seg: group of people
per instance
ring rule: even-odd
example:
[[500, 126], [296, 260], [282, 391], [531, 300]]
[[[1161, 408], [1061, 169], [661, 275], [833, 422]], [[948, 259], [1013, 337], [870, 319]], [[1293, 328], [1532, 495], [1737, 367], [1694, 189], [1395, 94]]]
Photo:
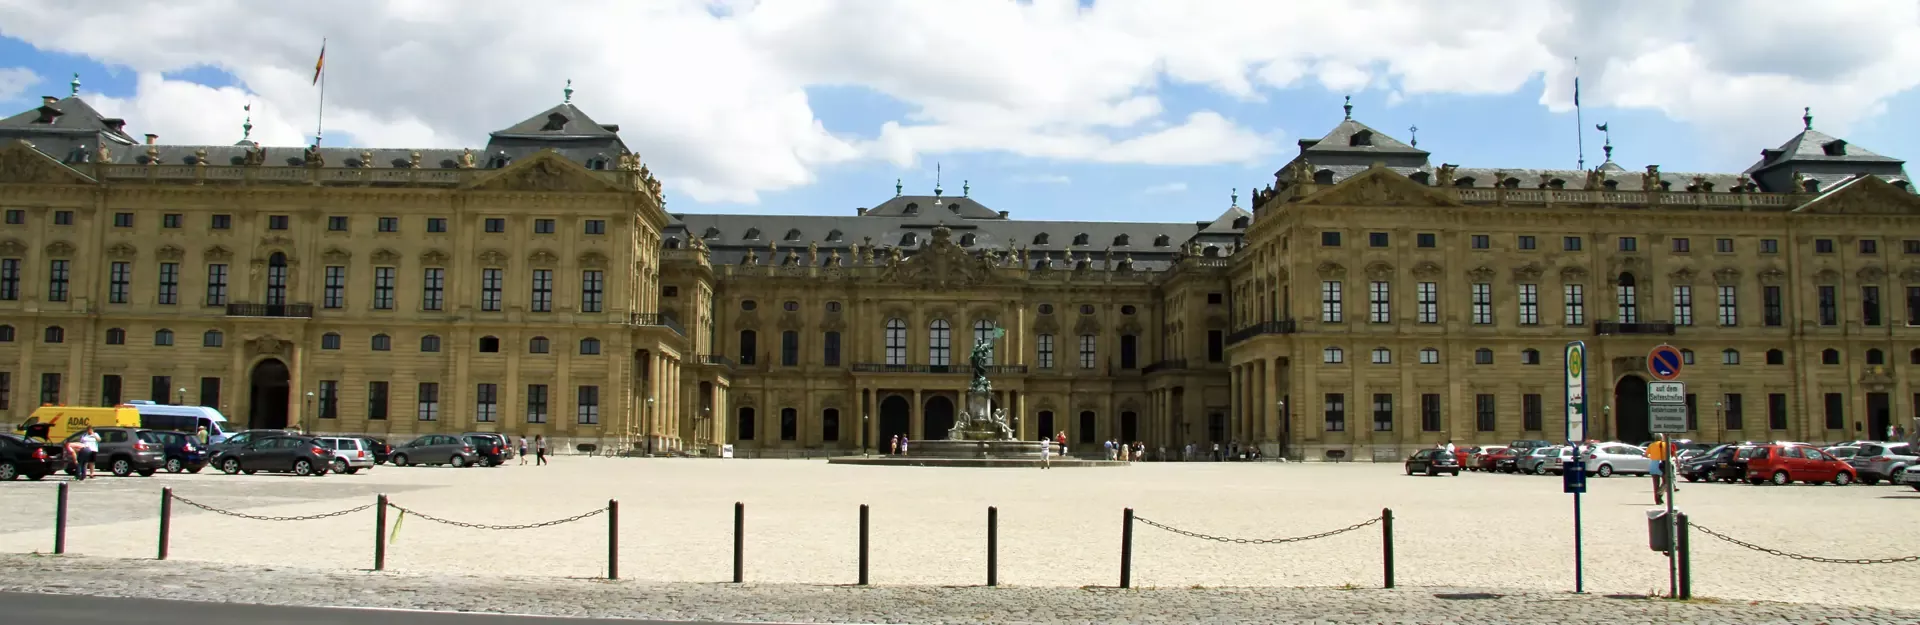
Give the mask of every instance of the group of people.
[[902, 434], [893, 436], [890, 442], [888, 455], [899, 455], [904, 456], [908, 454], [908, 449], [910, 441], [908, 436]]
[[1111, 439], [1104, 444], [1108, 460], [1113, 461], [1131, 462], [1143, 460], [1146, 452], [1146, 447], [1143, 442], [1137, 441], [1131, 444]]
[[[532, 442], [536, 456], [537, 466], [546, 465], [547, 443], [542, 435], [536, 435]], [[518, 441], [518, 457], [520, 465], [526, 465], [528, 461], [529, 441], [525, 436], [519, 436]]]

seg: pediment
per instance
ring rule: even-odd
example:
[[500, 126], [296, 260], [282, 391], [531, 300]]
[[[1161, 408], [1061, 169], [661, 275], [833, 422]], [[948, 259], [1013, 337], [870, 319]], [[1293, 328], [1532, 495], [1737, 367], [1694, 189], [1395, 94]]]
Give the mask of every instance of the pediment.
[[431, 249], [421, 254], [420, 259], [425, 266], [443, 266], [451, 258], [448, 254], [436, 249]]
[[567, 160], [552, 150], [544, 150], [531, 156], [517, 160], [506, 167], [476, 179], [467, 188], [478, 191], [588, 192], [619, 192], [621, 188], [580, 165]]
[[349, 261], [351, 257], [351, 252], [337, 247], [330, 247], [321, 254], [324, 261], [337, 264]]
[[1909, 215], [1920, 214], [1920, 197], [1876, 176], [1864, 175], [1845, 183], [1839, 188], [1819, 196], [1794, 210], [1794, 212], [1834, 215]]
[[1367, 265], [1364, 270], [1369, 279], [1382, 280], [1392, 277], [1395, 271], [1394, 267], [1389, 263], [1382, 261], [1376, 261]]
[[998, 276], [992, 263], [982, 255], [976, 256], [952, 241], [950, 229], [943, 227], [936, 227], [928, 244], [912, 256], [889, 264], [878, 279], [882, 282], [900, 284], [929, 289], [965, 288], [994, 282]]
[[223, 262], [231, 259], [233, 255], [231, 251], [224, 247], [219, 245], [215, 245], [207, 248], [203, 251], [203, 256], [207, 261], [218, 262]]
[[0, 149], [0, 183], [51, 184], [90, 184], [97, 181], [41, 152], [25, 140], [17, 140]]
[[608, 259], [605, 255], [595, 251], [589, 251], [580, 255], [577, 260], [578, 264], [584, 268], [605, 268]]
[[1431, 187], [1419, 183], [1383, 166], [1376, 166], [1299, 200], [1301, 204], [1320, 205], [1383, 207], [1448, 207], [1461, 206], [1460, 202]]
[[370, 255], [370, 258], [374, 263], [384, 265], [392, 265], [398, 263], [401, 257], [399, 253], [391, 249], [383, 248], [377, 250]]
[[72, 255], [76, 250], [74, 245], [65, 241], [55, 241], [45, 246], [45, 252], [50, 256], [58, 258], [63, 258]]
[[559, 261], [558, 256], [549, 250], [541, 249], [533, 251], [529, 256], [529, 262], [538, 265], [545, 266], [549, 266]]
[[17, 257], [25, 254], [28, 248], [24, 243], [17, 239], [8, 239], [4, 241], [0, 241], [0, 254], [9, 257]]
[[134, 246], [128, 243], [120, 242], [109, 246], [106, 251], [109, 257], [117, 259], [131, 259], [138, 256], [138, 249]]
[[156, 256], [159, 260], [166, 261], [178, 261], [184, 258], [185, 252], [182, 248], [172, 245], [164, 245], [156, 250]]
[[496, 249], [485, 250], [478, 254], [477, 258], [488, 266], [497, 267], [503, 264], [508, 258], [504, 252]]
[[1416, 277], [1425, 278], [1430, 278], [1439, 275], [1443, 270], [1440, 265], [1432, 261], [1422, 261], [1414, 266], [1413, 272]]

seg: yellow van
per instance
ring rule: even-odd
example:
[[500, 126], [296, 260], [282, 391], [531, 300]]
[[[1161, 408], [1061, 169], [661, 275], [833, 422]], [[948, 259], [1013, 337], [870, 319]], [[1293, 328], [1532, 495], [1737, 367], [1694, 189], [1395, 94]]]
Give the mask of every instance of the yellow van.
[[137, 428], [142, 427], [141, 417], [137, 408], [131, 405], [104, 407], [49, 406], [36, 408], [28, 419], [16, 429], [28, 436], [57, 443], [89, 427], [124, 427]]

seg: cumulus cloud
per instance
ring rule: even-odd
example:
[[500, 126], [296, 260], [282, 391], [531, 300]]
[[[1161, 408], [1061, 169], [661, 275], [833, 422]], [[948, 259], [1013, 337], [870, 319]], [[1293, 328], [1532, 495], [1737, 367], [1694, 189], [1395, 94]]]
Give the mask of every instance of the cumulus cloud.
[[1147, 187], [1141, 191], [1146, 195], [1160, 195], [1183, 192], [1188, 189], [1188, 185], [1183, 182], [1171, 182]]
[[[1428, 94], [1505, 94], [1544, 76], [1543, 106], [1569, 108], [1574, 57], [1580, 57], [1585, 104], [1649, 109], [1714, 130], [1748, 150], [1753, 129], [1796, 123], [1798, 106], [1814, 106], [1824, 128], [1843, 134], [1852, 123], [1880, 113], [1889, 97], [1920, 84], [1920, 6], [1909, 0], [1676, 0], [1628, 9], [1596, 0], [1356, 0], [1345, 2], [1099, 0], [1084, 8], [1078, 0], [779, 0], [586, 0], [566, 4], [491, 3], [481, 12], [454, 0], [236, 4], [231, 0], [51, 2], [0, 0], [0, 32], [43, 49], [85, 56], [139, 73], [139, 89], [125, 100], [107, 103], [141, 132], [157, 132], [170, 141], [228, 143], [236, 140], [240, 103], [256, 101], [256, 135], [272, 143], [298, 144], [318, 101], [309, 78], [320, 39], [329, 37], [327, 125], [367, 144], [397, 147], [475, 146], [493, 131], [559, 102], [564, 81], [575, 80], [575, 102], [603, 123], [614, 123], [670, 186], [700, 201], [754, 201], [758, 193], [810, 184], [822, 168], [867, 159], [907, 165], [943, 153], [988, 151], [1069, 162], [1164, 164], [1257, 163], [1279, 157], [1280, 137], [1324, 129], [1252, 128], [1216, 110], [1195, 110], [1168, 99], [1164, 87], [1179, 84], [1257, 103], [1274, 89], [1312, 84], [1339, 91], [1380, 90], [1390, 99]], [[830, 133], [806, 95], [812, 86], [860, 86], [899, 100], [909, 112]], [[245, 89], [209, 89], [163, 77], [167, 72], [203, 66], [230, 72]]]
[[37, 85], [42, 79], [29, 68], [21, 67], [12, 68], [0, 68], [0, 101], [10, 100], [25, 95], [27, 90]]

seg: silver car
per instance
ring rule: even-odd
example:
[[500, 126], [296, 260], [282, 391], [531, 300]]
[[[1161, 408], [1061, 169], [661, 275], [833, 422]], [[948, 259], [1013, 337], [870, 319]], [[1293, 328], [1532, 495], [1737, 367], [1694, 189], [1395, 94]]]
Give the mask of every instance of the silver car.
[[1533, 448], [1526, 457], [1517, 461], [1517, 466], [1520, 472], [1541, 475], [1560, 471], [1561, 453], [1562, 446], [1550, 446]]
[[1883, 480], [1899, 483], [1899, 476], [1920, 459], [1915, 450], [1908, 442], [1877, 442], [1860, 444], [1854, 456], [1850, 458], [1844, 458], [1856, 471], [1861, 482], [1868, 485], [1874, 485]]
[[364, 469], [369, 470], [375, 466], [374, 454], [361, 439], [344, 437], [315, 437], [318, 445], [332, 453], [333, 458], [330, 464], [330, 470], [336, 473], [354, 474]]

